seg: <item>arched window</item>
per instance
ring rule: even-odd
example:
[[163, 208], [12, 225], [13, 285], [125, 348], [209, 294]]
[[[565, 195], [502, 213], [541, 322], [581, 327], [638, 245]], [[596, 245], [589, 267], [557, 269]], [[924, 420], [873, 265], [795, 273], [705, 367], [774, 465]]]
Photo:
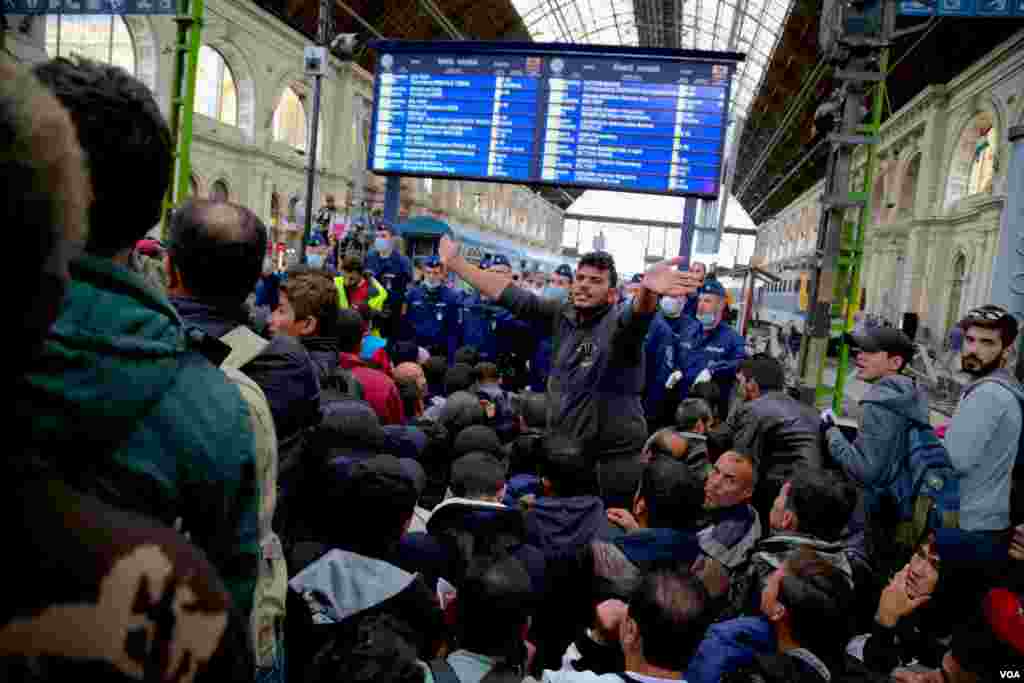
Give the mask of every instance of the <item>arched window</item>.
[[216, 201], [229, 201], [229, 189], [226, 182], [224, 180], [218, 179], [213, 185], [211, 190], [210, 199]]
[[284, 90], [279, 103], [273, 114], [273, 140], [285, 143], [298, 150], [305, 151], [307, 135], [306, 128], [306, 111], [302, 100], [290, 85]]
[[908, 218], [912, 217], [916, 199], [918, 179], [920, 168], [921, 156], [917, 155], [910, 163], [904, 176], [900, 194], [899, 209], [899, 218]]
[[988, 112], [980, 112], [972, 118], [962, 132], [953, 152], [946, 192], [945, 204], [948, 208], [961, 199], [973, 195], [991, 192], [994, 170], [994, 162], [998, 139], [994, 116]]
[[47, 15], [46, 20], [46, 33], [45, 40], [47, 53], [50, 58], [79, 56], [120, 67], [132, 75], [136, 74], [136, 63], [133, 39], [123, 18], [115, 15], [106, 16], [88, 15]]
[[232, 126], [238, 126], [238, 102], [237, 91], [234, 77], [222, 55], [204, 44], [200, 48], [196, 81], [194, 111]]
[[975, 148], [968, 180], [968, 195], [983, 193], [991, 190], [994, 168], [994, 153], [996, 148], [995, 129], [992, 125], [987, 130], [979, 132], [979, 136], [975, 143]]

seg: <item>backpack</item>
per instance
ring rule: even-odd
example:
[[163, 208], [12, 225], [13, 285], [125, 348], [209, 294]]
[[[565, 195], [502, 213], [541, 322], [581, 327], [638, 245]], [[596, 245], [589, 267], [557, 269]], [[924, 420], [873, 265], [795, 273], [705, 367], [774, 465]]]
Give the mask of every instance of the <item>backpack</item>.
[[280, 622], [284, 619], [287, 590], [287, 568], [282, 544], [270, 525], [276, 511], [264, 509], [265, 501], [275, 499], [278, 480], [279, 452], [273, 418], [266, 398], [259, 385], [239, 369], [265, 350], [269, 343], [246, 327], [240, 325], [219, 339], [232, 350], [219, 366], [230, 382], [236, 386], [249, 408], [256, 446], [257, 480], [261, 489], [260, 536], [260, 555], [258, 576], [254, 596], [254, 608], [251, 622], [252, 638], [257, 667], [273, 667]]
[[908, 418], [906, 456], [895, 461], [892, 478], [883, 487], [883, 493], [895, 518], [895, 541], [899, 546], [914, 548], [927, 529], [959, 528], [960, 491], [959, 477], [944, 446], [929, 423]]

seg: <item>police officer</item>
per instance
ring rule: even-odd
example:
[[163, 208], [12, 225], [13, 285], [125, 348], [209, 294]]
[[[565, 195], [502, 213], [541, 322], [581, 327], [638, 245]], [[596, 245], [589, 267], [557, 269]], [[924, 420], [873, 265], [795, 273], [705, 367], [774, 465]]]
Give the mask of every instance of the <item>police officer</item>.
[[462, 324], [460, 312], [462, 296], [455, 290], [446, 286], [444, 270], [437, 256], [431, 256], [423, 262], [424, 277], [422, 282], [409, 290], [406, 298], [408, 322], [412, 329], [413, 337], [418, 345], [426, 349], [433, 355], [439, 355], [447, 358], [449, 364], [453, 362], [455, 351], [461, 344], [460, 328]]
[[[685, 399], [693, 385], [699, 381], [712, 380], [720, 387], [722, 399], [719, 405], [714, 407], [723, 420], [728, 413], [729, 402], [739, 364], [746, 356], [746, 341], [732, 328], [722, 322], [726, 306], [726, 291], [716, 278], [706, 278], [699, 291], [696, 317], [684, 316], [684, 326], [680, 334], [678, 372], [671, 378], [679, 382], [679, 400]], [[671, 386], [677, 386], [674, 380]]]
[[386, 337], [392, 345], [403, 336], [400, 327], [407, 312], [405, 303], [407, 291], [413, 279], [413, 272], [411, 260], [397, 249], [397, 232], [393, 226], [387, 223], [381, 223], [377, 227], [374, 245], [366, 256], [365, 268], [381, 283], [388, 293], [388, 297], [383, 314], [382, 326]]
[[[525, 386], [528, 380], [527, 360], [533, 355], [535, 342], [530, 325], [518, 319], [506, 310], [505, 315], [498, 317], [495, 331], [496, 343], [497, 363], [502, 373], [504, 387], [509, 391], [518, 392]], [[495, 254], [488, 269], [507, 278], [510, 284], [518, 286], [522, 283], [521, 274], [514, 272], [511, 263], [505, 255]]]
[[652, 322], [644, 344], [646, 380], [644, 407], [651, 432], [674, 423], [675, 410], [678, 403], [678, 393], [669, 389], [668, 384], [674, 373], [680, 370], [680, 364], [683, 360], [680, 348], [683, 333], [689, 331], [690, 336], [694, 335], [692, 328], [698, 325], [694, 317], [684, 316], [686, 300], [692, 298], [662, 297], [659, 302], [659, 311]]
[[[530, 362], [530, 389], [535, 392], [545, 392], [547, 388], [547, 380], [551, 372], [553, 348], [553, 338], [551, 329], [534, 329], [539, 341]], [[542, 291], [542, 297], [556, 300], [562, 303], [568, 302], [570, 290], [574, 276], [572, 268], [567, 264], [562, 264], [551, 274], [548, 285]]]
[[[463, 320], [463, 344], [474, 347], [478, 350], [481, 360], [494, 363], [498, 363], [498, 342], [499, 326], [504, 326], [505, 321], [512, 317], [508, 311], [482, 295], [477, 291], [472, 291], [463, 298], [462, 312]], [[495, 262], [489, 257], [485, 257], [480, 264], [481, 270], [490, 270]], [[506, 263], [500, 263], [496, 272], [503, 272], [503, 266], [507, 265], [507, 259], [498, 257]]]

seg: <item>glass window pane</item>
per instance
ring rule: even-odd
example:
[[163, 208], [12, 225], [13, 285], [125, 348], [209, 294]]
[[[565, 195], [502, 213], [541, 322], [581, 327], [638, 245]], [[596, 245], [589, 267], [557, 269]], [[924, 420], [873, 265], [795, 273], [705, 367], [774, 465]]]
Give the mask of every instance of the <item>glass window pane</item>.
[[237, 125], [237, 93], [233, 76], [221, 53], [203, 44], [200, 48], [197, 70], [194, 111], [218, 120], [229, 125]]

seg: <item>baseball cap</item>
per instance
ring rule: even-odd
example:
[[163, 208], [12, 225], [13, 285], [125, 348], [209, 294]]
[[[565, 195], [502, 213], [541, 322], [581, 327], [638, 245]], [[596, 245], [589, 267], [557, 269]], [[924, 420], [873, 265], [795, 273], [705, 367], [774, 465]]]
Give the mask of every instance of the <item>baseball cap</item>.
[[423, 261], [423, 267], [427, 267], [432, 268], [440, 266], [441, 264], [439, 257], [435, 255], [426, 257]]
[[643, 280], [644, 276], [642, 273], [638, 273], [633, 275], [631, 279], [631, 283], [641, 283]]
[[490, 267], [499, 266], [505, 266], [512, 267], [510, 262], [508, 258], [501, 254], [497, 254], [492, 257]]
[[555, 269], [554, 273], [560, 276], [568, 278], [572, 280], [574, 276], [572, 268], [566, 264], [562, 264]]
[[492, 258], [488, 255], [484, 255], [481, 259], [479, 263], [479, 268], [485, 270], [489, 269], [492, 264]]
[[885, 352], [891, 355], [898, 355], [903, 357], [905, 364], [910, 362], [916, 353], [916, 347], [906, 334], [894, 328], [878, 327], [880, 328], [870, 328], [858, 333], [847, 333], [845, 339], [848, 345], [869, 353]]
[[475, 492], [495, 492], [505, 483], [507, 474], [505, 465], [492, 454], [479, 451], [474, 451], [457, 459], [452, 463], [450, 480], [452, 491], [460, 496], [471, 495]]

